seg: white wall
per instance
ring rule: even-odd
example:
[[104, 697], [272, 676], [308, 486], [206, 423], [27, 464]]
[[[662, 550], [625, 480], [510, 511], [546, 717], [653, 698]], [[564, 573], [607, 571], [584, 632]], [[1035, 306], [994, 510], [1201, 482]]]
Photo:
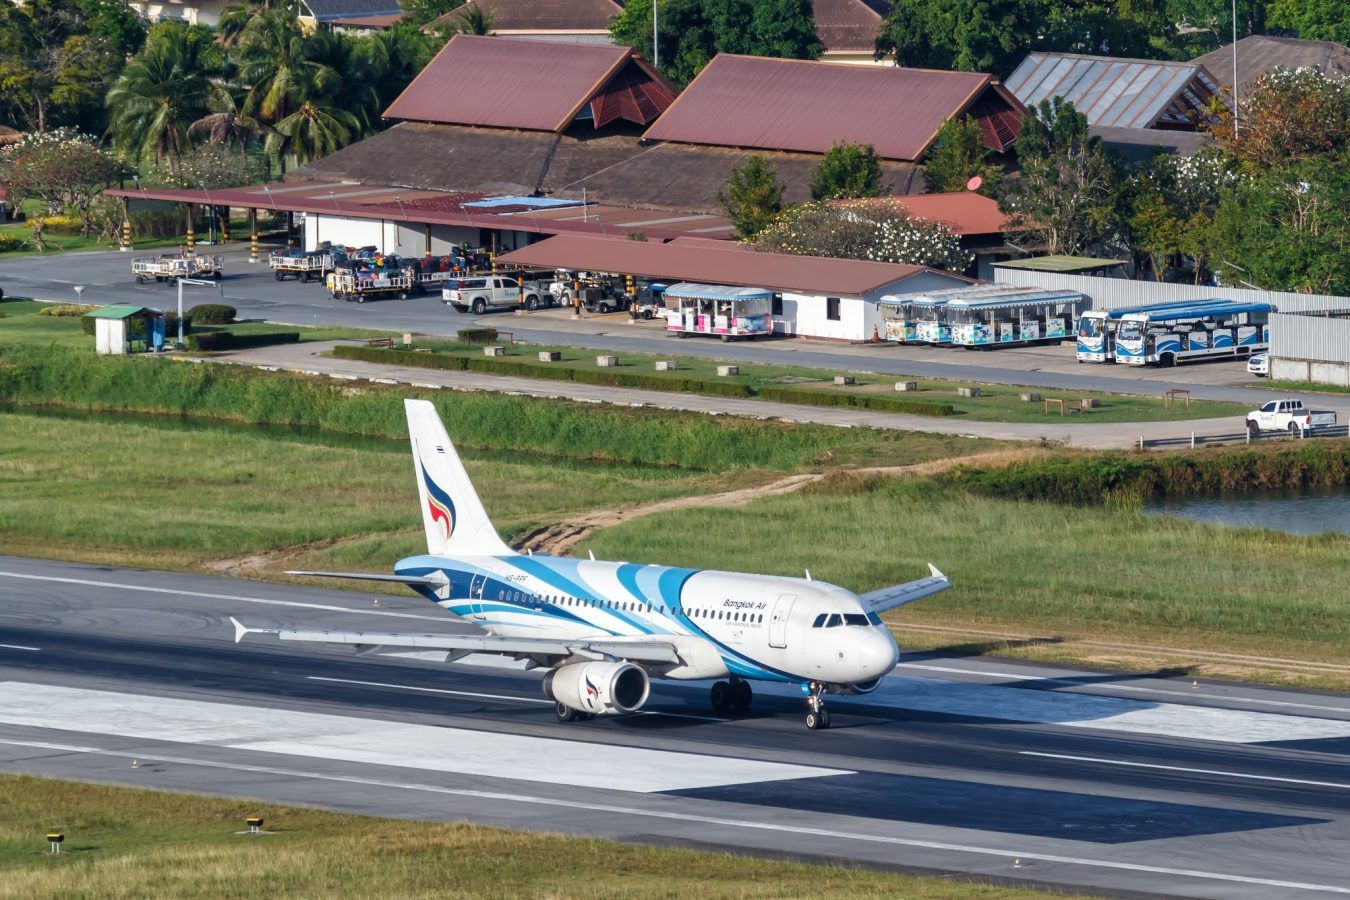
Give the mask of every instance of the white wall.
[[[312, 250], [323, 240], [339, 245], [357, 247], [374, 245], [383, 253], [414, 257], [424, 255], [426, 246], [425, 225], [391, 222], [383, 220], [304, 214], [305, 247]], [[482, 231], [476, 227], [432, 225], [432, 255], [448, 254], [454, 246], [478, 247], [483, 238]], [[527, 232], [505, 231], [500, 233], [498, 242], [500, 253], [529, 245], [530, 236]]]
[[776, 318], [774, 332], [809, 337], [850, 341], [870, 341], [874, 330], [881, 331], [882, 321], [876, 304], [880, 297], [888, 294], [911, 293], [969, 285], [968, 281], [955, 276], [934, 272], [924, 272], [890, 284], [861, 296], [840, 296], [839, 320], [828, 319], [828, 304], [826, 295], [815, 295], [783, 292], [783, 315]]
[[1214, 287], [1031, 271], [1017, 268], [995, 268], [995, 280], [999, 283], [1048, 289], [1065, 289], [1079, 291], [1092, 299], [1094, 308], [1111, 309], [1151, 303], [1225, 298], [1245, 302], [1260, 302], [1271, 303], [1284, 313], [1350, 308], [1350, 297], [1256, 290], [1234, 287]]

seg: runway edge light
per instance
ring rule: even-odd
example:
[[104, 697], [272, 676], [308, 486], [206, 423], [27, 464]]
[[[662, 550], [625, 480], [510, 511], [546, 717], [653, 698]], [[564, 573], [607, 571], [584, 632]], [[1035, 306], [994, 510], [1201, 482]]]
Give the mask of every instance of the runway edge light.
[[46, 837], [49, 843], [51, 854], [56, 855], [60, 853], [60, 846], [64, 839], [63, 833], [53, 831], [48, 833]]

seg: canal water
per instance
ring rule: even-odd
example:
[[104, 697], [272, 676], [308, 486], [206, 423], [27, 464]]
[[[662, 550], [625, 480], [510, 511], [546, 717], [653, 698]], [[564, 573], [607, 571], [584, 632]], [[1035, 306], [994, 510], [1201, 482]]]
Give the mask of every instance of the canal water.
[[1235, 495], [1169, 498], [1146, 502], [1144, 509], [1147, 514], [1176, 516], [1214, 524], [1267, 528], [1300, 535], [1335, 534], [1350, 534], [1350, 487], [1334, 488], [1310, 488], [1264, 491]]

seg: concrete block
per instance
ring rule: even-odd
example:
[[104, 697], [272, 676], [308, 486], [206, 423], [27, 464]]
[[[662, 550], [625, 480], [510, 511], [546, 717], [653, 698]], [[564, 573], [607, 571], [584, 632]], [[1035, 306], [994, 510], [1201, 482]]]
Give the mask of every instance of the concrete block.
[[615, 356], [601, 355], [596, 357], [596, 364], [600, 367], [617, 367], [618, 363], [618, 358]]
[[856, 380], [854, 376], [848, 375], [836, 375], [833, 380], [835, 385], [842, 386], [851, 385], [855, 384]]
[[673, 371], [678, 368], [677, 361], [673, 360], [659, 360], [655, 362], [655, 371]]
[[500, 346], [489, 346], [484, 348], [484, 355], [487, 357], [503, 357], [505, 354], [505, 348]]
[[538, 351], [538, 357], [539, 361], [546, 362], [556, 362], [561, 360], [561, 351]]
[[1035, 403], [1042, 402], [1043, 398], [1040, 393], [1032, 392], [1023, 392], [1019, 394], [1019, 399], [1023, 402], [1030, 402]]
[[895, 390], [899, 392], [913, 392], [918, 390], [917, 382], [909, 381], [901, 381], [895, 383]]
[[1081, 398], [1079, 406], [1082, 410], [1101, 408], [1101, 400], [1097, 398]]
[[735, 365], [723, 365], [717, 367], [717, 375], [723, 377], [739, 375], [739, 366]]
[[960, 387], [958, 390], [958, 396], [972, 398], [979, 397], [981, 394], [980, 388], [976, 387]]

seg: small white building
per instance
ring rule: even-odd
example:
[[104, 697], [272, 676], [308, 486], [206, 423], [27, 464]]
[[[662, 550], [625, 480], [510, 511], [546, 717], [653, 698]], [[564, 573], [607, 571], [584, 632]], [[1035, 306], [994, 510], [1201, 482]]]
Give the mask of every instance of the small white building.
[[668, 244], [589, 236], [559, 235], [499, 257], [500, 265], [541, 267], [638, 276], [715, 285], [761, 288], [773, 292], [771, 315], [775, 333], [850, 342], [868, 341], [880, 333], [882, 322], [877, 303], [884, 295], [920, 292], [969, 285], [972, 279], [934, 268], [878, 262], [755, 252], [733, 242], [698, 238], [678, 238]]
[[91, 312], [88, 317], [94, 321], [96, 353], [106, 355], [124, 355], [128, 353], [162, 349], [164, 342], [164, 313], [158, 310], [130, 305], [105, 305]]

